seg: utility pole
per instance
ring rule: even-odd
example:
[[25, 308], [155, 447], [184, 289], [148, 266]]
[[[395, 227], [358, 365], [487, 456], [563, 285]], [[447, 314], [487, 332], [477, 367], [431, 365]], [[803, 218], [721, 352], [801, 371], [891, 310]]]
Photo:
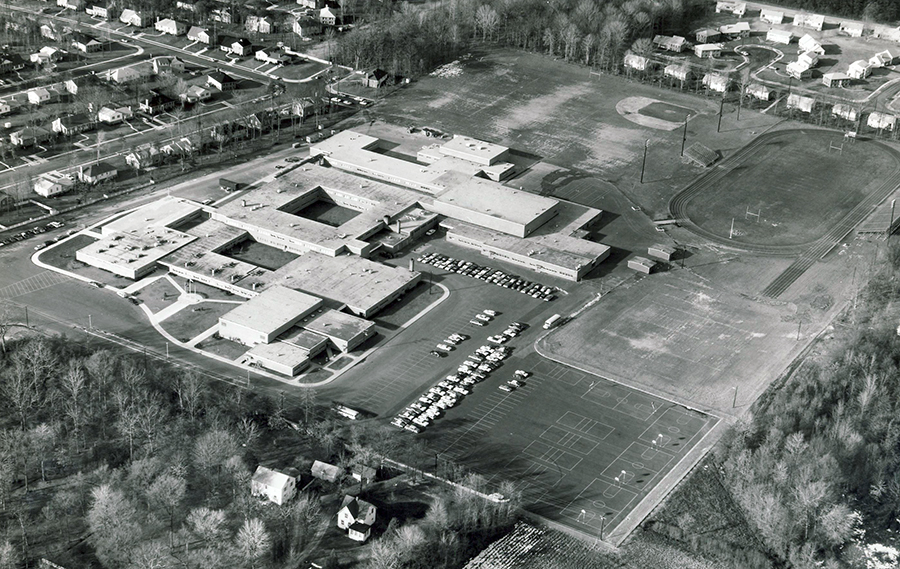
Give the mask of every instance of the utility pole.
[[737, 386], [733, 386], [733, 399], [732, 408], [736, 408], [736, 400], [737, 396], [738, 388]]
[[724, 93], [722, 97], [720, 100], [720, 107], [718, 117], [717, 130], [717, 134], [718, 132], [719, 134], [721, 125], [723, 112], [724, 108]]
[[732, 218], [731, 227], [729, 235], [729, 239], [732, 239], [733, 237], [734, 225], [734, 218]]
[[896, 199], [892, 199], [891, 203], [891, 207], [890, 222], [887, 233], [887, 236], [890, 236], [893, 232], [895, 205]]
[[646, 161], [648, 149], [650, 141], [648, 138], [645, 142], [643, 155], [641, 172], [640, 179], [640, 183], [644, 183], [644, 177]]
[[685, 144], [686, 144], [687, 130], [689, 115], [685, 116], [684, 124], [682, 141], [681, 148], [681, 156], [684, 156]]

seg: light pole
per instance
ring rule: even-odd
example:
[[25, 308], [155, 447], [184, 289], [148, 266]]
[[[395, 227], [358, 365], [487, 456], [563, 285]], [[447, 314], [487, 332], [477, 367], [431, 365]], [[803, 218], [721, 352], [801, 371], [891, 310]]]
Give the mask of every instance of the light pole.
[[640, 179], [640, 183], [644, 183], [644, 177], [646, 161], [648, 149], [650, 141], [648, 138], [645, 142], [643, 155], [641, 172]]
[[736, 408], [736, 400], [737, 396], [738, 388], [737, 386], [733, 386], [733, 399], [732, 408]]
[[93, 328], [92, 323], [92, 318], [90, 314], [88, 315], [89, 325], [89, 329], [91, 329]]
[[[887, 233], [889, 237], [893, 232], [895, 205], [896, 200], [892, 198], [891, 205], [890, 222]], [[26, 315], [27, 313], [27, 306], [26, 308]]]
[[684, 156], [685, 144], [686, 144], [687, 130], [689, 115], [685, 116], [684, 124], [682, 141], [681, 148], [681, 156]]

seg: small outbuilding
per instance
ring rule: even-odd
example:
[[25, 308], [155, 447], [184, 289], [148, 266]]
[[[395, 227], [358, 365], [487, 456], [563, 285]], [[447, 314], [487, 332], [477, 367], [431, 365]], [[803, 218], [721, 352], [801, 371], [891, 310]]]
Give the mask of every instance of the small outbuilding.
[[628, 268], [644, 274], [650, 274], [656, 265], [655, 261], [642, 257], [637, 256], [629, 259], [627, 263]]
[[673, 247], [662, 244], [656, 244], [648, 248], [648, 255], [669, 262], [677, 251]]

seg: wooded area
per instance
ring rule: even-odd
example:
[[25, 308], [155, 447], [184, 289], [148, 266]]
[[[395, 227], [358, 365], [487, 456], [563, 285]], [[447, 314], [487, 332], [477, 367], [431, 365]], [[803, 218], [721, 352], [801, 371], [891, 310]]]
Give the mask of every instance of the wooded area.
[[848, 313], [830, 352], [816, 361], [805, 360], [782, 387], [771, 390], [760, 402], [751, 420], [734, 428], [722, 444], [719, 455], [729, 487], [774, 554], [800, 569], [843, 567], [843, 563], [859, 563], [864, 555], [857, 541], [865, 534], [867, 543], [874, 543], [896, 528], [900, 505], [900, 339], [897, 332], [897, 317], [891, 319], [893, 304], [898, 300], [897, 283], [900, 276], [900, 245], [894, 241], [888, 250], [888, 261], [861, 292], [856, 311]]
[[875, 22], [890, 23], [900, 18], [900, 4], [890, 0], [783, 0], [777, 4], [828, 15], [850, 17]]
[[[292, 409], [281, 396], [277, 401], [242, 388], [220, 383], [209, 384], [197, 376], [155, 361], [90, 348], [63, 338], [37, 338], [7, 342], [0, 358], [0, 405], [4, 419], [0, 433], [0, 569], [34, 566], [42, 556], [69, 569], [101, 565], [107, 568], [148, 569], [230, 567], [296, 567], [315, 537], [332, 524], [336, 511], [324, 510], [321, 502], [356, 488], [317, 481], [283, 507], [251, 495], [250, 477], [257, 464], [264, 461], [306, 467], [315, 458], [346, 467], [361, 463], [378, 468], [384, 454], [409, 464], [428, 464], [422, 443], [395, 436], [393, 429], [376, 423], [343, 423], [317, 404], [310, 391], [296, 398]], [[521, 500], [512, 485], [503, 486], [510, 500], [497, 505], [465, 490], [436, 489], [434, 499], [417, 518], [394, 519], [376, 540], [370, 567], [453, 567], [497, 531], [513, 523]], [[462, 482], [476, 489], [486, 485], [478, 475], [468, 474]]]

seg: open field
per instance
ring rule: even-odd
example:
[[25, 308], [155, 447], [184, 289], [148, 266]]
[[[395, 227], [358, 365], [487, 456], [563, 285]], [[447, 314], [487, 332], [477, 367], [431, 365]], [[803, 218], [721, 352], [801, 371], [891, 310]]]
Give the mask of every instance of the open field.
[[170, 316], [160, 323], [162, 328], [180, 341], [187, 342], [216, 324], [220, 317], [237, 307], [236, 303], [212, 302], [202, 302], [185, 308]]
[[794, 246], [808, 244], [821, 237], [867, 196], [878, 190], [900, 167], [897, 153], [886, 145], [872, 141], [844, 142], [841, 133], [811, 129], [779, 131], [763, 135], [737, 154], [687, 187], [672, 203], [673, 216], [686, 217], [706, 235], [710, 234], [737, 246]]
[[541, 349], [564, 361], [578, 362], [599, 375], [661, 394], [699, 409], [735, 414], [734, 401], [740, 409], [753, 401], [789, 361], [798, 345], [796, 323], [781, 321], [786, 312], [782, 307], [764, 305], [709, 286], [689, 273], [674, 271], [645, 278], [631, 287], [617, 289], [590, 310], [541, 341]]

